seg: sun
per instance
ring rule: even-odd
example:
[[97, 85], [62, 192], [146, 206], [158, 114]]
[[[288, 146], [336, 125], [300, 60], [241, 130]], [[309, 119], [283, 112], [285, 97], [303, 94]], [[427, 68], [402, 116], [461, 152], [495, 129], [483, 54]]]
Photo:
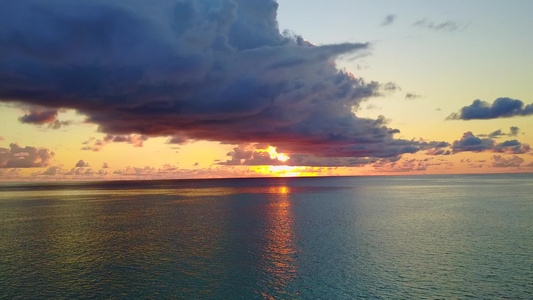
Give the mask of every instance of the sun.
[[[252, 171], [264, 175], [274, 177], [290, 177], [313, 176], [318, 176], [319, 170], [316, 168], [304, 166], [273, 165], [261, 165], [259, 166], [251, 166], [250, 169]], [[270, 146], [268, 148], [260, 149], [255, 149], [255, 152], [268, 153], [272, 160], [276, 160], [282, 162], [286, 162], [290, 160], [290, 156], [284, 153], [278, 153], [276, 147]]]
[[249, 168], [255, 172], [265, 175], [275, 177], [303, 177], [318, 176], [318, 171], [316, 168], [312, 168], [303, 166], [253, 166]]
[[276, 148], [272, 146], [270, 146], [266, 149], [257, 149], [254, 151], [259, 152], [264, 152], [269, 153], [271, 159], [276, 159], [282, 162], [285, 162], [290, 159], [290, 157], [283, 153], [278, 153]]

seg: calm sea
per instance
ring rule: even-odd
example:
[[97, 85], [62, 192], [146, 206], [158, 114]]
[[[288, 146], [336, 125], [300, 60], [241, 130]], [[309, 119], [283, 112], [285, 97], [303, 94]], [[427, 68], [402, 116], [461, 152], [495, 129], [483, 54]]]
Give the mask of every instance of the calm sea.
[[0, 299], [104, 299], [108, 298], [195, 299], [434, 299], [533, 299], [533, 174], [482, 175], [249, 179], [23, 184], [0, 184]]

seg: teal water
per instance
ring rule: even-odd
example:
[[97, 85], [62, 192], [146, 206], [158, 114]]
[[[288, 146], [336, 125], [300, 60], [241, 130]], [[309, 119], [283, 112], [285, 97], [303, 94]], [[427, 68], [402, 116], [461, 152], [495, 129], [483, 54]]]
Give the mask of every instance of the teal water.
[[191, 299], [525, 299], [533, 299], [533, 174], [487, 175], [245, 179], [83, 183], [0, 184], [0, 299], [102, 299], [106, 298]]

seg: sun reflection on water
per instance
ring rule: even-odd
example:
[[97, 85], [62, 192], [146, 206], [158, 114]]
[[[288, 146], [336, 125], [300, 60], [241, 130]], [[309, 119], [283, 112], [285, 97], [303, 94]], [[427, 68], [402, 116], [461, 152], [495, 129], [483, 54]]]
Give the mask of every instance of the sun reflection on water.
[[290, 192], [290, 188], [286, 186], [279, 186], [275, 187], [269, 187], [269, 192], [272, 196], [272, 200], [268, 205], [267, 211], [268, 221], [265, 237], [265, 244], [262, 253], [263, 270], [267, 278], [265, 290], [260, 293], [266, 299], [273, 299], [282, 298], [287, 295], [288, 285], [295, 280], [296, 272], [295, 256], [297, 251], [294, 241], [293, 218], [291, 210]]

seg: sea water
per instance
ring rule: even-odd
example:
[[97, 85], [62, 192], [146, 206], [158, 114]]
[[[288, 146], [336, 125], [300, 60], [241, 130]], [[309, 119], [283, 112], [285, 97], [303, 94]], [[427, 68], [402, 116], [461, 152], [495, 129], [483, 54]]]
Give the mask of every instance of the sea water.
[[495, 175], [450, 175], [428, 176], [294, 178], [146, 181], [74, 183], [0, 183], [0, 299], [102, 299], [106, 298], [199, 299], [533, 299], [533, 174]]

